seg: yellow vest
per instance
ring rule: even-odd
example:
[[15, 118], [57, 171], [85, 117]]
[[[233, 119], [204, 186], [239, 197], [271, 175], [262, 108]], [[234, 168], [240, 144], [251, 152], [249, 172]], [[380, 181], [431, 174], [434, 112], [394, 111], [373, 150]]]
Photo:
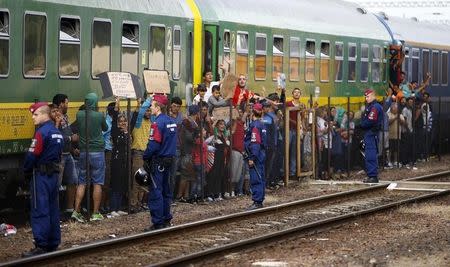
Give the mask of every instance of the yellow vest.
[[150, 120], [148, 119], [143, 118], [142, 123], [140, 128], [134, 128], [132, 132], [132, 144], [131, 149], [136, 150], [145, 151], [146, 147], [147, 147], [148, 139], [150, 134], [151, 124]]

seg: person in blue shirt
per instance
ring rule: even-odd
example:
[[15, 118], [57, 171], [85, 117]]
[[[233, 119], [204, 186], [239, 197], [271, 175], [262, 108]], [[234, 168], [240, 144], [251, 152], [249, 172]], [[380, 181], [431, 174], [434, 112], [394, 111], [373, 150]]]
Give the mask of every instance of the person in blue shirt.
[[253, 104], [253, 113], [252, 120], [245, 135], [244, 140], [245, 149], [248, 157], [248, 161], [250, 178], [250, 184], [252, 195], [253, 204], [247, 209], [250, 210], [257, 209], [263, 207], [263, 203], [265, 196], [265, 176], [264, 167], [266, 155], [265, 151], [267, 144], [266, 129], [261, 119], [263, 110], [263, 106], [259, 103]]
[[28, 257], [49, 252], [55, 251], [61, 242], [61, 238], [59, 214], [58, 195], [59, 183], [58, 179], [64, 142], [62, 134], [55, 126], [50, 117], [50, 109], [47, 103], [43, 102], [39, 102], [32, 105], [29, 110], [32, 114], [33, 123], [37, 127], [29, 149], [26, 155], [24, 166], [24, 173], [33, 176], [30, 186], [31, 198], [31, 226], [36, 248], [22, 254], [23, 257]]
[[172, 118], [165, 114], [168, 103], [167, 97], [161, 95], [154, 95], [151, 107], [151, 114], [155, 116], [155, 120], [151, 126], [149, 141], [143, 155], [143, 159], [146, 163], [152, 176], [149, 186], [148, 205], [151, 216], [152, 226], [147, 230], [154, 230], [164, 228], [171, 225], [172, 215], [170, 209], [172, 201], [172, 193], [169, 182], [170, 168], [174, 162], [174, 157], [176, 156], [177, 136], [177, 125]]
[[378, 142], [378, 135], [382, 127], [383, 119], [384, 115], [382, 106], [376, 101], [375, 91], [371, 89], [367, 89], [364, 94], [367, 104], [365, 110], [361, 119], [361, 123], [360, 127], [364, 130], [365, 158], [365, 170], [368, 177], [363, 181], [366, 183], [378, 183], [378, 157], [377, 159], [378, 150], [377, 146]]
[[275, 160], [276, 153], [277, 147], [278, 136], [277, 125], [277, 117], [272, 108], [272, 103], [269, 101], [265, 101], [262, 103], [263, 107], [263, 116], [262, 120], [266, 129], [267, 141], [266, 153], [265, 168], [265, 180], [268, 188], [274, 189], [276, 185], [275, 181], [276, 175], [274, 172]]

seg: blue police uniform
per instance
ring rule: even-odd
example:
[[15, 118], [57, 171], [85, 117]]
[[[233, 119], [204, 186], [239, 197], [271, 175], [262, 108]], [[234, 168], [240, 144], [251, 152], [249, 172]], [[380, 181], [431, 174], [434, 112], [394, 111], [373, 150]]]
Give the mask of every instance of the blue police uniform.
[[378, 143], [378, 134], [382, 127], [383, 119], [384, 115], [382, 107], [377, 101], [373, 101], [367, 105], [361, 120], [361, 127], [364, 131], [365, 155], [365, 159], [366, 173], [369, 178], [374, 182], [378, 182], [378, 158], [377, 160], [378, 151], [377, 147]]
[[169, 182], [170, 168], [176, 155], [177, 133], [177, 125], [174, 120], [165, 114], [161, 114], [156, 117], [154, 122], [152, 123], [149, 140], [147, 147], [143, 155], [143, 160], [151, 162], [151, 172], [153, 176], [153, 181], [150, 181], [149, 188], [148, 204], [151, 216], [151, 220], [155, 229], [161, 228], [170, 224], [172, 217], [170, 209], [172, 198], [172, 193]]
[[254, 161], [254, 167], [249, 169], [251, 190], [252, 192], [252, 199], [255, 203], [260, 204], [264, 201], [265, 195], [265, 175], [264, 166], [266, 154], [265, 151], [267, 142], [266, 131], [264, 124], [261, 120], [253, 120], [250, 124], [246, 133], [244, 140], [245, 149], [248, 154], [248, 159]]
[[59, 215], [58, 194], [58, 175], [59, 170], [58, 167], [61, 161], [63, 146], [63, 137], [59, 130], [54, 125], [53, 121], [49, 120], [38, 127], [36, 131], [30, 147], [26, 155], [24, 166], [25, 173], [33, 172], [34, 177], [30, 184], [31, 194], [31, 225], [36, 247], [46, 251], [53, 251], [59, 246], [61, 239]]
[[276, 166], [275, 161], [276, 152], [278, 137], [278, 131], [276, 126], [277, 122], [276, 116], [274, 112], [269, 112], [263, 116], [263, 122], [266, 129], [267, 143], [265, 149], [266, 154], [265, 169], [265, 175], [266, 183], [270, 186], [274, 186], [275, 182], [275, 177], [276, 175], [273, 167]]

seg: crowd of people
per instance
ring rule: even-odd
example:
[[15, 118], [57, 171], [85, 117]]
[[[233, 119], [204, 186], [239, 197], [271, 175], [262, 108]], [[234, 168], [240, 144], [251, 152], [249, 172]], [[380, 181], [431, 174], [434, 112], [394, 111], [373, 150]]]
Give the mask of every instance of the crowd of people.
[[[341, 107], [320, 106], [316, 103], [309, 102], [309, 107], [300, 101], [303, 91], [299, 88], [292, 89], [291, 101], [286, 101], [286, 89], [280, 87], [266, 96], [253, 93], [247, 86], [246, 75], [240, 74], [231, 98], [225, 100], [221, 95], [220, 84], [212, 82], [212, 71], [204, 71], [204, 83], [198, 85], [193, 102], [182, 112], [182, 100], [178, 97], [171, 97], [170, 101], [164, 95], [152, 95], [143, 100], [138, 99], [136, 110], [129, 116], [120, 109], [120, 97], [108, 105], [105, 114], [98, 110], [98, 96], [94, 93], [87, 94], [85, 104], [80, 107], [75, 121], [70, 122], [67, 114], [69, 99], [67, 95], [57, 94], [50, 105], [40, 103], [34, 104], [30, 110], [34, 118], [39, 115], [46, 118], [34, 123], [39, 126], [33, 141], [26, 167], [26, 172], [40, 172], [44, 175], [57, 176], [57, 185], [65, 190], [64, 198], [66, 202], [63, 210], [75, 221], [86, 222], [83, 212], [85, 194], [88, 175], [92, 186], [92, 214], [89, 221], [103, 221], [105, 213], [110, 217], [126, 215], [128, 210], [134, 212], [150, 209], [153, 230], [170, 226], [171, 219], [170, 206], [178, 202], [198, 203], [216, 201], [250, 194], [254, 203], [248, 209], [262, 208], [266, 189], [274, 190], [283, 185], [285, 136], [289, 136], [289, 176], [297, 178], [297, 135], [301, 137], [301, 171], [316, 171], [318, 179], [331, 179], [344, 174], [354, 167], [365, 167], [368, 178], [365, 182], [378, 182], [377, 170], [380, 165], [386, 168], [401, 167], [416, 169], [416, 161], [427, 159], [432, 143], [433, 119], [430, 96], [425, 90], [428, 80], [419, 88], [415, 82], [392, 85], [382, 103], [377, 103], [374, 90], [366, 90], [365, 95], [367, 104], [355, 113]], [[52, 241], [37, 242], [38, 253], [51, 251], [56, 248], [60, 238], [59, 228], [55, 230], [44, 228], [51, 232]], [[131, 173], [136, 173], [143, 168], [149, 178], [149, 185], [143, 186], [129, 178]], [[54, 163], [55, 159], [41, 159], [48, 149], [56, 157], [60, 149], [57, 168], [46, 163]], [[225, 107], [234, 115], [220, 117], [214, 110]], [[41, 135], [49, 135], [55, 143], [53, 148], [44, 149], [48, 144]], [[284, 108], [297, 107], [284, 119]], [[36, 184], [40, 179], [34, 174], [34, 189], [47, 185]], [[51, 221], [59, 220], [59, 215], [52, 213]], [[46, 125], [48, 133], [40, 133], [42, 125]], [[35, 208], [32, 218], [32, 226], [35, 212], [39, 218], [39, 207]], [[365, 149], [361, 150], [359, 140], [364, 140]], [[34, 197], [34, 204], [39, 203], [41, 197]], [[314, 125], [311, 116], [313, 110], [316, 115]], [[317, 169], [312, 170], [313, 161], [317, 162]], [[284, 132], [289, 121], [289, 134]], [[39, 238], [39, 229], [32, 233]], [[313, 158], [313, 148], [319, 153]], [[38, 222], [36, 230], [45, 223]]]

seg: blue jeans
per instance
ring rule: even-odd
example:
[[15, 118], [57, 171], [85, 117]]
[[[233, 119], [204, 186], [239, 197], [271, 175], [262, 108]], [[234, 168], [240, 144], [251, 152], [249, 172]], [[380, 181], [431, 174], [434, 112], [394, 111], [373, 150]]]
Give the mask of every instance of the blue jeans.
[[[89, 162], [91, 177], [91, 183], [94, 184], [103, 185], [105, 177], [105, 154], [102, 150], [102, 152], [89, 152]], [[79, 176], [79, 184], [86, 184], [86, 152], [80, 152], [79, 163], [80, 171]]]
[[59, 184], [74, 185], [78, 184], [78, 174], [74, 159], [70, 153], [68, 154], [63, 154], [62, 157], [61, 166], [62, 164], [62, 170], [59, 175]]
[[296, 167], [297, 161], [297, 154], [296, 150], [297, 144], [297, 137], [296, 130], [290, 130], [289, 133], [289, 175], [294, 176], [296, 175], [297, 171], [297, 165]]
[[203, 193], [202, 195], [203, 190], [202, 185], [204, 186], [205, 185], [204, 176], [203, 177], [203, 183], [202, 180], [201, 165], [197, 165], [195, 164], [193, 165], [196, 175], [196, 179], [193, 183], [191, 187], [191, 191], [190, 193], [191, 197], [197, 196], [198, 197], [202, 197]]

